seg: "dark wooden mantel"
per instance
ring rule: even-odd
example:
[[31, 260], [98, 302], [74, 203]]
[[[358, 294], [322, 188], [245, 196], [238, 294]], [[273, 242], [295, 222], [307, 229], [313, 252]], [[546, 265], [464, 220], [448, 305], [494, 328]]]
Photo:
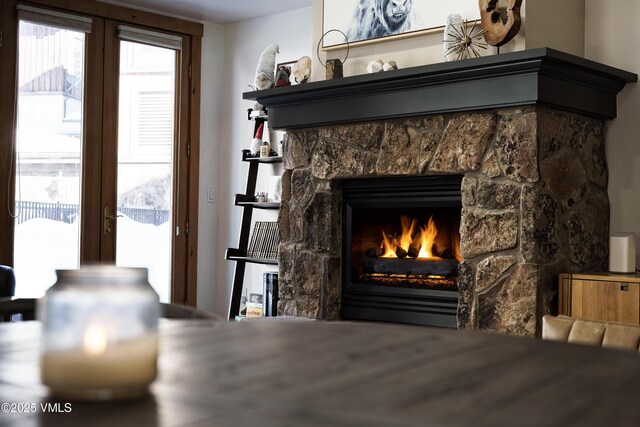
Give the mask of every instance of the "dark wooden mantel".
[[638, 81], [636, 74], [547, 48], [541, 48], [472, 59], [428, 65], [372, 74], [366, 74], [338, 79], [244, 93], [244, 99], [255, 100], [268, 107], [270, 127], [274, 129], [291, 129], [437, 113], [471, 111], [529, 105], [541, 105], [603, 119], [616, 118], [616, 96], [626, 83]]

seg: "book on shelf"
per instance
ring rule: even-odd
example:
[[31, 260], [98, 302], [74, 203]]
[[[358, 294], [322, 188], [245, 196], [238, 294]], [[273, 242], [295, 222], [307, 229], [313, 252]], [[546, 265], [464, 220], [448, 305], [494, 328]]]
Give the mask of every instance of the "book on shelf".
[[247, 250], [247, 257], [269, 259], [276, 259], [278, 250], [279, 238], [278, 223], [275, 221], [257, 221], [254, 223], [253, 232]]

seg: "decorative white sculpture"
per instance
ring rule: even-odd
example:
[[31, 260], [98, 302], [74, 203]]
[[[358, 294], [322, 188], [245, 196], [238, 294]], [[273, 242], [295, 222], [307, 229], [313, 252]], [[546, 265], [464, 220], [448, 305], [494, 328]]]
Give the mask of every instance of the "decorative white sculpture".
[[446, 62], [458, 59], [458, 52], [454, 48], [459, 41], [458, 33], [462, 27], [462, 18], [460, 14], [452, 14], [447, 16], [444, 32], [444, 57]]
[[296, 82], [300, 84], [306, 82], [309, 78], [311, 73], [311, 69], [312, 63], [311, 58], [307, 56], [303, 56], [293, 65], [292, 74]]
[[273, 87], [275, 84], [275, 76], [276, 54], [279, 53], [279, 46], [276, 44], [271, 44], [265, 48], [261, 55], [260, 59], [257, 66], [254, 84], [257, 90], [267, 89]]

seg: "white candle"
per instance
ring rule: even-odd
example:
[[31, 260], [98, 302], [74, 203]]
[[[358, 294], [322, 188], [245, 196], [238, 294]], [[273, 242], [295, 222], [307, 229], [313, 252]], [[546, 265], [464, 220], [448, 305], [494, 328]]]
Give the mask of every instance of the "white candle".
[[[56, 351], [50, 350], [43, 353], [41, 360], [41, 372], [42, 382], [49, 387], [52, 393], [56, 395], [80, 398], [93, 392], [103, 392], [104, 398], [127, 397], [144, 393], [151, 382], [156, 378], [157, 368], [157, 338], [152, 336], [121, 342], [107, 342], [104, 331], [88, 328], [85, 334], [84, 348]], [[88, 398], [95, 398], [95, 395], [87, 395]]]

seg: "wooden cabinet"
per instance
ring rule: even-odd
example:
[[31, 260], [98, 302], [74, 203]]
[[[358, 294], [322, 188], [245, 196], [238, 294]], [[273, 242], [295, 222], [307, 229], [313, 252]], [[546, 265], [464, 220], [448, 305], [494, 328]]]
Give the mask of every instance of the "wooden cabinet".
[[640, 324], [640, 275], [629, 275], [609, 273], [583, 273], [579, 274], [559, 274], [559, 314], [586, 319]]

